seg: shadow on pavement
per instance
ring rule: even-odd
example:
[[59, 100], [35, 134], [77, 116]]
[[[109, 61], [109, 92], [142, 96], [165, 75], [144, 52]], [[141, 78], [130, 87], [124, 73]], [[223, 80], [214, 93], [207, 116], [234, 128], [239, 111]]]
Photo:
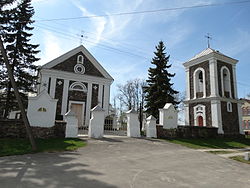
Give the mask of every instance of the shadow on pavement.
[[47, 187], [67, 187], [69, 188], [82, 187], [86, 188], [91, 187], [113, 188], [117, 187], [103, 182], [94, 179], [94, 176], [100, 176], [105, 175], [96, 171], [92, 170], [86, 170], [87, 165], [86, 165], [73, 160], [80, 156], [75, 152], [69, 152], [67, 153], [51, 153], [33, 154], [20, 156], [4, 157], [0, 158], [0, 177], [1, 187], [6, 187], [10, 188], [15, 187], [21, 187], [25, 188], [34, 187], [42, 188]]

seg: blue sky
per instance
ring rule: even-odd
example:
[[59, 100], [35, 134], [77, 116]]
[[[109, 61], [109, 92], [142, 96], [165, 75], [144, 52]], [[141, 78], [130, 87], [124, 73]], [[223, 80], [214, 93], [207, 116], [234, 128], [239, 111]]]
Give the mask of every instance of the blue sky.
[[112, 0], [33, 0], [33, 5], [35, 9], [34, 19], [37, 20], [34, 25], [35, 29], [34, 31], [33, 42], [40, 44], [41, 53], [39, 55], [41, 59], [37, 64], [42, 65], [64, 53], [80, 45], [80, 39], [79, 34], [84, 33], [83, 44], [113, 77], [115, 81], [112, 85], [111, 96], [114, 96], [116, 92], [116, 85], [125, 83], [127, 80], [137, 78], [147, 79], [147, 70], [151, 65], [150, 60], [154, 55], [155, 47], [161, 39], [165, 43], [167, 54], [170, 54], [170, 62], [174, 66], [169, 70], [177, 75], [171, 80], [174, 84], [174, 88], [181, 92], [185, 91], [185, 73], [182, 64], [207, 47], [207, 42], [204, 36], [208, 33], [212, 35], [211, 47], [229, 56], [239, 60], [237, 67], [237, 81], [239, 97], [243, 97], [250, 92], [249, 74], [250, 64], [250, 26], [249, 22], [250, 16], [250, 3], [225, 5], [223, 6], [212, 6], [203, 8], [185, 9], [153, 13], [130, 15], [78, 19], [63, 21], [40, 21], [46, 19], [89, 16], [117, 13], [180, 7], [229, 2], [225, 0]]

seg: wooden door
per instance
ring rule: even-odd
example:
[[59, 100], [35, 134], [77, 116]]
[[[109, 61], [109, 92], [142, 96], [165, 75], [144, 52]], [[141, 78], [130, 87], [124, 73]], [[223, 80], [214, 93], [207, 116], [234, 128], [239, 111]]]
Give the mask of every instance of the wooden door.
[[203, 118], [204, 117], [200, 116], [198, 118], [198, 126], [203, 127]]
[[78, 127], [81, 127], [83, 124], [83, 104], [72, 103], [71, 106], [71, 110], [75, 113], [78, 120]]

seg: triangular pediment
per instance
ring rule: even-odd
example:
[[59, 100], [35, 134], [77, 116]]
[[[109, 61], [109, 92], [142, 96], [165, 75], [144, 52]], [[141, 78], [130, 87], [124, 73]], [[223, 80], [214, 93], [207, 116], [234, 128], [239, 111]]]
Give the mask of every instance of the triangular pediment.
[[80, 66], [84, 68], [84, 73], [83, 71], [82, 75], [86, 75], [100, 77], [108, 79], [113, 80], [113, 79], [109, 74], [101, 65], [90, 53], [83, 45], [80, 46], [64, 54], [53, 60], [42, 66], [42, 69], [51, 69], [60, 71], [64, 71], [78, 74], [80, 74], [76, 72], [76, 65], [80, 63], [78, 61], [78, 57], [80, 54], [83, 58], [83, 62]]

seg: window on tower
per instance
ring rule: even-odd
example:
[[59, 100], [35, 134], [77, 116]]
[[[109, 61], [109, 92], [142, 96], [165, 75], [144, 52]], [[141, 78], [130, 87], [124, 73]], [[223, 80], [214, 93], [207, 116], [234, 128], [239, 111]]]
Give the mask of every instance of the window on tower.
[[230, 73], [228, 68], [224, 66], [224, 68], [223, 66], [221, 70], [222, 84], [222, 96], [225, 97], [230, 98], [231, 96], [231, 84], [230, 77]]
[[200, 68], [198, 68], [194, 73], [194, 95], [197, 99], [198, 98], [204, 97], [205, 91], [204, 92], [205, 88], [205, 82], [204, 77], [205, 79], [204, 69]]

